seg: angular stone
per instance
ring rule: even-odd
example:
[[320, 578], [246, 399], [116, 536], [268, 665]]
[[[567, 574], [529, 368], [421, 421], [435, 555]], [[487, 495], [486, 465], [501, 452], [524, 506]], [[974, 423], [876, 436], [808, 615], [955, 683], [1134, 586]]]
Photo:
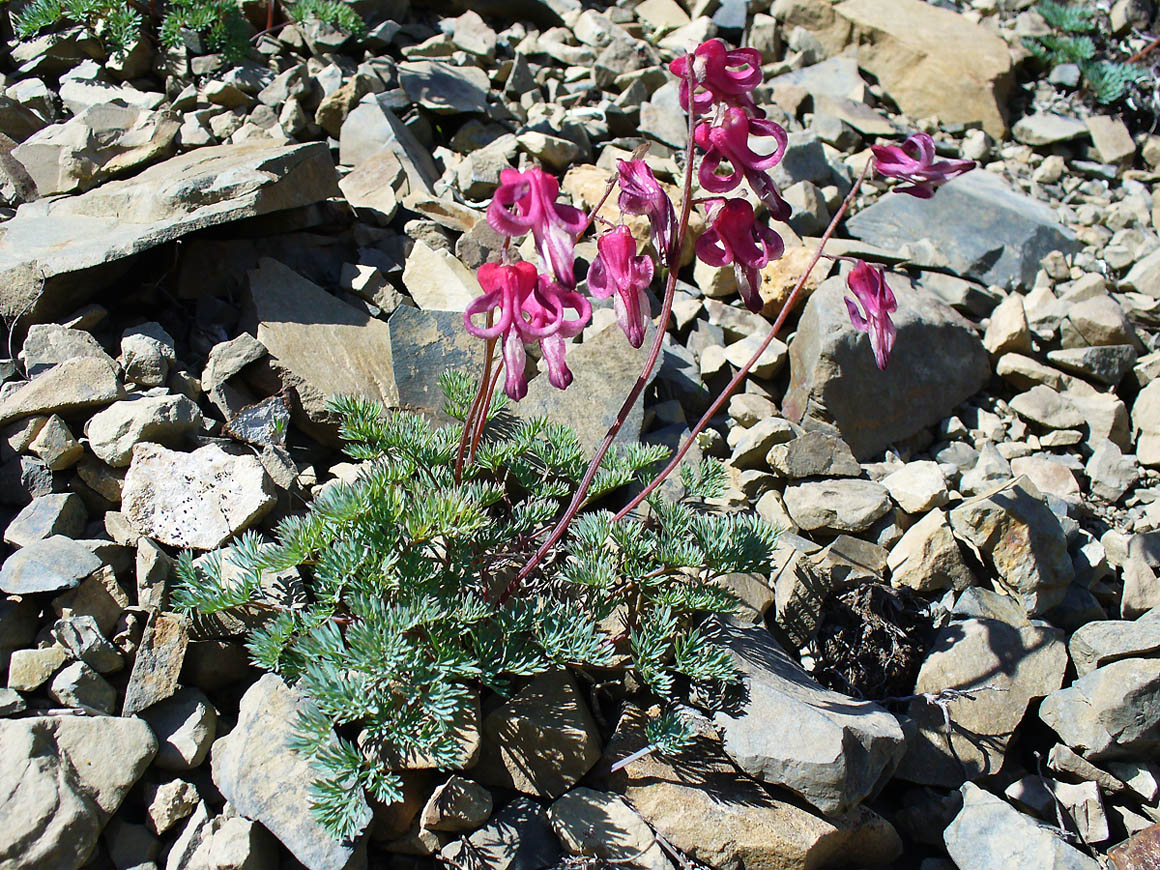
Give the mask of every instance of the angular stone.
[[147, 725], [139, 720], [110, 717], [48, 716], [0, 721], [0, 817], [20, 822], [0, 825], [0, 863], [12, 870], [73, 870], [86, 863], [95, 850], [99, 834], [148, 765], [156, 751], [156, 742]]
[[1141, 464], [1153, 467], [1160, 466], [1160, 378], [1146, 385], [1137, 396], [1132, 408], [1131, 418], [1138, 460]]
[[1031, 700], [1048, 694], [1061, 685], [1068, 658], [1060, 630], [1027, 624], [1019, 628], [998, 620], [973, 618], [951, 623], [940, 630], [919, 673], [914, 693], [937, 693], [949, 689], [965, 691], [972, 696], [947, 699], [946, 709], [952, 723], [948, 739], [941, 707], [927, 700], [913, 700], [907, 710], [917, 730], [895, 776], [919, 784], [950, 787], [997, 772], [1003, 763], [1007, 744]]
[[202, 426], [202, 415], [196, 404], [186, 396], [174, 395], [143, 396], [124, 401], [115, 402], [89, 419], [84, 430], [93, 453], [111, 467], [127, 467], [132, 460], [133, 448], [139, 442], [153, 442], [175, 447], [188, 434]]
[[490, 870], [537, 870], [554, 865], [560, 855], [559, 843], [552, 832], [546, 813], [538, 804], [523, 796], [513, 800], [496, 813], [489, 824], [464, 839], [449, 844], [440, 851], [442, 862], [450, 866], [476, 866]]
[[1160, 823], [1156, 823], [1136, 832], [1125, 841], [1108, 852], [1109, 866], [1110, 870], [1157, 870], [1157, 857], [1160, 853]]
[[897, 588], [906, 586], [920, 593], [936, 592], [949, 588], [961, 591], [974, 583], [973, 573], [965, 561], [952, 532], [946, 513], [936, 507], [906, 531], [890, 552], [887, 562], [891, 572], [891, 584]]
[[[954, 274], [1009, 289], [1032, 286], [1041, 259], [1054, 249], [1070, 255], [1080, 248], [1072, 232], [1059, 223], [1052, 208], [1012, 189], [994, 173], [976, 170], [959, 177], [940, 188], [938, 196], [925, 201], [911, 196], [886, 196], [848, 220], [847, 227], [853, 237], [894, 250], [928, 239], [945, 258]], [[959, 217], [967, 212], [975, 217], [965, 226]]]
[[29, 450], [43, 461], [50, 472], [62, 471], [75, 465], [84, 455], [84, 448], [75, 438], [66, 423], [58, 416], [54, 414], [48, 420], [29, 446]]
[[[104, 359], [93, 357], [77, 357], [56, 365], [25, 385], [9, 393], [0, 402], [0, 425], [35, 414], [52, 413], [66, 413], [106, 405], [124, 396], [124, 391], [113, 366]], [[0, 237], [0, 248], [4, 238]]]
[[3, 540], [14, 548], [20, 548], [56, 535], [72, 538], [81, 537], [88, 515], [81, 498], [73, 493], [55, 493], [34, 498], [5, 528]]
[[78, 661], [66, 666], [56, 674], [49, 687], [48, 696], [62, 706], [88, 710], [111, 715], [115, 706], [116, 690], [102, 676], [83, 662]]
[[122, 494], [122, 512], [135, 531], [169, 546], [207, 550], [214, 549], [261, 518], [276, 503], [272, 484], [258, 459], [250, 455], [231, 455], [216, 445], [208, 445], [189, 453], [179, 453], [151, 443], [141, 443], [134, 448], [133, 459], [125, 478]]
[[937, 462], [925, 460], [907, 463], [904, 467], [883, 478], [881, 482], [895, 502], [906, 512], [912, 514], [924, 513], [932, 509], [946, 504], [949, 497], [946, 480]]
[[893, 716], [872, 702], [860, 701], [822, 687], [785, 653], [763, 626], [744, 626], [737, 622], [713, 620], [705, 632], [709, 642], [727, 649], [742, 676], [747, 701], [740, 711], [718, 711], [712, 720], [722, 736], [723, 748], [742, 770], [764, 783], [786, 787], [829, 817], [843, 814], [874, 794], [887, 781], [907, 747], [901, 727]]
[[1012, 135], [1018, 141], [1026, 145], [1041, 146], [1065, 142], [1083, 137], [1088, 134], [1087, 126], [1081, 119], [1052, 112], [1031, 114], [1019, 120], [1012, 129]]
[[1055, 781], [1042, 776], [1027, 776], [1005, 789], [1005, 796], [1018, 807], [1034, 814], [1045, 820], [1055, 822], [1060, 810], [1087, 844], [1097, 844], [1106, 841], [1109, 836], [1108, 822], [1099, 787], [1093, 782], [1074, 784]]
[[67, 651], [57, 643], [49, 647], [15, 650], [11, 656], [8, 672], [8, 688], [26, 692], [34, 691], [44, 684], [69, 658]]
[[246, 217], [313, 204], [339, 193], [333, 163], [324, 142], [285, 146], [257, 142], [238, 145], [199, 148], [150, 167], [131, 178], [109, 182], [80, 196], [41, 200], [22, 206], [17, 217], [5, 223], [5, 234], [0, 240], [0, 314], [12, 318], [22, 311], [32, 321], [49, 321], [74, 309], [121, 275], [121, 269], [108, 264], [197, 230]]
[[71, 616], [60, 619], [52, 626], [51, 633], [54, 640], [68, 651], [72, 657], [85, 663], [99, 673], [111, 673], [122, 669], [125, 663], [118, 650], [101, 634], [96, 621], [92, 616]]
[[483, 824], [492, 813], [493, 800], [487, 789], [463, 777], [452, 775], [447, 781], [436, 788], [421, 811], [420, 823], [424, 828], [441, 831], [456, 832], [475, 829]]
[[[713, 867], [789, 868], [847, 864], [867, 866], [887, 866], [901, 855], [902, 843], [892, 825], [864, 806], [836, 818], [825, 819], [775, 795], [757, 783], [737, 775], [736, 769], [722, 750], [716, 734], [706, 725], [678, 758], [652, 752], [632, 762], [613, 781], [629, 803], [658, 834], [693, 859]], [[647, 718], [638, 708], [629, 707], [622, 717], [608, 750], [609, 761], [621, 759], [647, 744], [644, 731]]]
[[827, 481], [802, 483], [785, 489], [784, 498], [789, 515], [800, 528], [812, 531], [823, 529], [832, 531], [856, 533], [864, 531], [890, 510], [890, 500], [886, 490], [882, 485], [872, 481], [851, 479], [838, 479]]
[[1160, 651], [1160, 610], [1153, 610], [1135, 620], [1101, 620], [1092, 622], [1078, 628], [1072, 635], [1068, 642], [1069, 651], [1078, 676], [1082, 677], [1103, 665], [1125, 658], [1150, 656]]
[[1040, 706], [1040, 718], [1059, 735], [1062, 741], [1091, 760], [1135, 758], [1155, 753], [1160, 746], [1160, 659], [1128, 658], [1108, 663], [1078, 678], [1070, 686], [1051, 693]]
[[35, 183], [40, 196], [86, 190], [108, 179], [168, 156], [175, 150], [174, 140], [180, 125], [170, 112], [157, 112], [111, 103], [100, 103], [87, 108], [65, 122], [47, 127], [35, 133], [11, 151], [13, 156], [25, 167]]
[[87, 548], [69, 538], [57, 535], [32, 543], [8, 557], [0, 568], [0, 589], [8, 594], [23, 595], [45, 592], [57, 592], [76, 587], [86, 577], [101, 567], [101, 560]]
[[30, 324], [21, 352], [28, 376], [33, 378], [57, 364], [66, 360], [82, 357], [90, 357], [106, 360], [111, 366], [113, 361], [99, 344], [89, 333], [79, 329], [73, 329], [57, 324]]
[[399, 80], [409, 99], [430, 111], [440, 114], [483, 113], [487, 111], [488, 76], [481, 68], [469, 66], [456, 67], [436, 61], [413, 61], [398, 64]]
[[[979, 390], [990, 379], [990, 366], [985, 349], [966, 321], [927, 291], [909, 288], [903, 280], [893, 275], [888, 279], [899, 303], [894, 318], [898, 333], [890, 364], [884, 373], [877, 368], [866, 335], [852, 328], [844, 300], [847, 292], [844, 279], [830, 278], [810, 297], [802, 314], [795, 339], [790, 346], [790, 384], [783, 403], [783, 414], [794, 422], [810, 417], [835, 424], [857, 458], [866, 460], [884, 448], [948, 417], [955, 406]], [[927, 352], [930, 347], [940, 347], [938, 355]], [[903, 195], [893, 199], [914, 199]]]
[[984, 345], [992, 356], [997, 356], [1010, 352], [1030, 353], [1032, 349], [1031, 336], [1022, 297], [1016, 293], [1010, 293], [991, 313], [991, 319], [983, 338]]
[[214, 740], [217, 724], [216, 710], [205, 695], [197, 688], [184, 688], [143, 710], [140, 715], [150, 726], [159, 743], [159, 750], [154, 763], [160, 769], [172, 771], [187, 771], [198, 767], [206, 757]]
[[422, 309], [463, 312], [469, 304], [483, 292], [473, 273], [449, 252], [433, 250], [422, 241], [417, 241], [407, 259], [403, 274], [404, 285], [414, 301]]
[[1026, 477], [1020, 477], [996, 491], [967, 501], [950, 512], [950, 523], [957, 537], [974, 547], [997, 572], [997, 583], [1002, 590], [1020, 602], [1029, 615], [1038, 615], [1061, 603], [1075, 575], [1062, 526], [1036, 488]]
[[774, 446], [768, 451], [767, 462], [773, 472], [790, 479], [798, 479], [816, 476], [855, 477], [861, 475], [861, 467], [843, 440], [821, 432], [807, 432], [787, 443]]
[[1099, 870], [1100, 864], [1034, 820], [1020, 813], [1001, 799], [970, 783], [962, 785], [963, 807], [943, 833], [944, 844], [959, 870], [990, 870], [997, 867], [1049, 867], [1061, 870]]
[[1048, 351], [1047, 359], [1065, 371], [1111, 386], [1116, 386], [1136, 361], [1137, 355], [1135, 347], [1129, 344], [1123, 345], [1105, 345], [1090, 347], [1070, 348]]
[[250, 291], [255, 307], [257, 340], [269, 351], [272, 367], [280, 376], [283, 386], [291, 391], [301, 412], [295, 416], [298, 426], [307, 426], [312, 434], [334, 441], [334, 419], [326, 404], [334, 395], [353, 395], [395, 406], [399, 398], [392, 370], [392, 350], [388, 325], [341, 301], [276, 260], [262, 258], [257, 269], [249, 273]]
[[553, 829], [570, 854], [627, 863], [645, 870], [670, 870], [673, 866], [658, 843], [652, 831], [637, 812], [616, 795], [585, 788], [575, 788], [552, 804], [547, 813]]
[[[265, 674], [241, 698], [238, 722], [232, 732], [214, 742], [211, 756], [213, 782], [222, 794], [239, 813], [262, 824], [309, 870], [337, 870], [346, 866], [355, 850], [355, 843], [335, 841], [314, 819], [310, 811], [309, 784], [317, 778], [317, 773], [307, 760], [289, 748], [296, 718], [303, 702], [299, 695], [273, 674]], [[370, 822], [371, 810], [367, 807], [360, 817], [359, 832]]]
[[146, 626], [139, 645], [126, 689], [122, 715], [128, 716], [146, 709], [170, 696], [177, 690], [179, 677], [189, 639], [189, 623], [187, 618], [178, 614], [153, 612]]
[[[402, 165], [407, 177], [408, 192], [432, 193], [432, 187], [441, 175], [430, 153], [419, 141], [414, 134], [391, 110], [384, 95], [368, 94], [346, 117], [339, 135], [340, 149], [339, 158], [340, 164], [358, 167], [384, 149], [392, 151]], [[403, 191], [397, 190], [396, 194], [403, 195]]]

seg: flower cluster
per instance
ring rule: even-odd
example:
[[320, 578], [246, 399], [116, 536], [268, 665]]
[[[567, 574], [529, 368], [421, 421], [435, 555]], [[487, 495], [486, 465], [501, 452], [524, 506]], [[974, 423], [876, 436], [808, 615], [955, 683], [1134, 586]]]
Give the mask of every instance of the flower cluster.
[[932, 197], [936, 188], [955, 177], [975, 168], [976, 162], [969, 160], [958, 159], [950, 160], [935, 160], [935, 144], [931, 136], [925, 133], [915, 133], [906, 139], [901, 146], [870, 146], [875, 160], [875, 168], [881, 175], [909, 182], [909, 186], [895, 187], [894, 192], [905, 193], [924, 199]]
[[[765, 113], [754, 103], [752, 92], [762, 80], [759, 52], [749, 48], [729, 50], [716, 38], [699, 46], [693, 54], [675, 59], [669, 69], [681, 79], [680, 104], [699, 119], [694, 128], [694, 142], [704, 151], [697, 176], [702, 189], [718, 195], [736, 190], [744, 181], [775, 220], [788, 220], [791, 210], [768, 173], [783, 157], [789, 140], [783, 127], [765, 118]], [[732, 265], [740, 294], [750, 310], [759, 311], [763, 304], [759, 291], [761, 268], [781, 255], [785, 247], [776, 232], [760, 221], [747, 199], [714, 199], [710, 209], [710, 228], [697, 243], [697, 256], [706, 264], [717, 267]], [[750, 142], [765, 143], [760, 153], [752, 148]]]

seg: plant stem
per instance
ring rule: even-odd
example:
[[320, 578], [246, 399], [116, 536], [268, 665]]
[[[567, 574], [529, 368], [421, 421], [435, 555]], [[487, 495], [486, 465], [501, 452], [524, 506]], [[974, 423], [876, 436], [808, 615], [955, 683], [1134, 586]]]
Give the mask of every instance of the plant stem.
[[[476, 395], [465, 417], [463, 434], [460, 441], [454, 472], [456, 483], [461, 482], [463, 463], [473, 423], [479, 410], [490, 379], [494, 347], [497, 339], [488, 339], [485, 345], [485, 362]], [[488, 311], [486, 318], [486, 327], [491, 328], [493, 317], [493, 311]]]
[[821, 257], [825, 246], [841, 221], [865, 179], [873, 162], [868, 160], [862, 172], [831, 221], [820, 241], [819, 246], [785, 302], [768, 334], [751, 357], [733, 378], [700, 419], [688, 437], [669, 463], [645, 488], [614, 516], [615, 521], [621, 520], [635, 508], [677, 468], [697, 437], [725, 401], [729, 398], [759, 359], [779, 332], [798, 295], [814, 267]]
[[488, 418], [488, 412], [491, 407], [492, 400], [500, 374], [505, 370], [504, 361], [501, 359], [492, 376], [479, 411], [468, 454], [468, 462], [474, 462], [477, 449], [483, 434]]
[[1132, 63], [1136, 62], [1144, 57], [1157, 47], [1160, 43], [1160, 38], [1159, 36], [1142, 49], [1129, 57], [1126, 63]]
[[[680, 255], [683, 250], [692, 208], [692, 188], [694, 153], [694, 130], [698, 114], [690, 97], [684, 179], [680, 218], [674, 247], [676, 260], [669, 269], [661, 310], [657, 320], [654, 339], [647, 359], [642, 370], [592, 459], [567, 509], [545, 540], [519, 572], [509, 583], [496, 602], [497, 607], [502, 606], [539, 564], [560, 539], [583, 505], [589, 488], [605, 455], [646, 385], [659, 357], [672, 309]], [[691, 96], [695, 90], [692, 70], [693, 64], [688, 63], [687, 70]]]

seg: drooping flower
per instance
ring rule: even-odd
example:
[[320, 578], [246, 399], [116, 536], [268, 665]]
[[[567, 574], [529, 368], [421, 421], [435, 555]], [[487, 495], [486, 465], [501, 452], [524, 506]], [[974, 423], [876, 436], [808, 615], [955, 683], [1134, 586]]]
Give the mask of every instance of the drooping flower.
[[[744, 180], [748, 182], [775, 220], [788, 220], [792, 209], [782, 198], [775, 185], [765, 172], [780, 161], [789, 143], [785, 129], [773, 121], [751, 118], [740, 108], [727, 108], [718, 124], [702, 123], [696, 127], [694, 137], [697, 144], [705, 150], [699, 169], [698, 176], [702, 187], [714, 193], [721, 193], [733, 190]], [[773, 139], [774, 150], [764, 155], [754, 152], [749, 145], [750, 137]], [[723, 161], [728, 161], [730, 168], [725, 174], [719, 174]]]
[[692, 54], [679, 57], [670, 62], [670, 71], [680, 79], [680, 104], [685, 111], [690, 111], [688, 72], [690, 58], [692, 62], [692, 76], [696, 86], [692, 99], [693, 105], [698, 113], [704, 114], [716, 103], [744, 107], [760, 118], [765, 114], [757, 108], [749, 94], [762, 80], [761, 53], [751, 48], [728, 49], [721, 39], [710, 39], [696, 48]]
[[871, 145], [877, 171], [882, 175], [908, 182], [908, 186], [895, 187], [893, 192], [906, 193], [921, 198], [929, 198], [934, 195], [935, 189], [955, 177], [975, 168], [976, 162], [969, 160], [958, 159], [948, 160], [936, 160], [935, 142], [927, 133], [914, 133], [899, 146]]
[[576, 237], [584, 230], [587, 220], [583, 211], [572, 206], [556, 202], [559, 188], [557, 179], [534, 166], [525, 172], [509, 169], [501, 170], [499, 185], [486, 212], [486, 219], [493, 229], [506, 236], [517, 236], [531, 231], [545, 271], [550, 271], [556, 282], [568, 289], [574, 288], [576, 283], [573, 270]]
[[649, 217], [654, 241], [662, 265], [670, 265], [675, 256], [673, 249], [678, 229], [676, 212], [670, 198], [661, 186], [644, 160], [623, 160], [618, 160], [619, 186], [620, 191], [618, 204], [622, 212], [632, 215], [643, 215]]
[[886, 282], [883, 267], [871, 266], [863, 261], [858, 261], [847, 277], [847, 284], [861, 306], [861, 311], [854, 300], [846, 296], [845, 300], [852, 323], [858, 330], [868, 332], [876, 363], [880, 370], [885, 370], [895, 340], [896, 330], [890, 316], [897, 308], [896, 298]]
[[[477, 272], [478, 279], [485, 292], [468, 306], [464, 315], [465, 327], [472, 335], [489, 340], [503, 337], [502, 348], [506, 373], [505, 392], [514, 400], [521, 400], [527, 393], [527, 383], [524, 373], [526, 358], [524, 342], [538, 341], [548, 368], [549, 381], [560, 389], [566, 388], [573, 379], [564, 359], [565, 338], [573, 337], [583, 329], [591, 315], [591, 304], [582, 296], [541, 275], [531, 263], [519, 262], [509, 265], [486, 263]], [[471, 317], [498, 309], [498, 318], [490, 327], [474, 325]], [[565, 319], [564, 312], [568, 307], [576, 312], [577, 318]]]
[[587, 279], [589, 289], [595, 298], [607, 298], [615, 293], [614, 308], [620, 326], [633, 348], [639, 348], [643, 342], [647, 319], [651, 313], [647, 289], [655, 273], [651, 258], [636, 255], [636, 242], [627, 226], [621, 225], [599, 237], [597, 244], [599, 253], [590, 266]]
[[772, 260], [779, 258], [784, 251], [784, 244], [780, 236], [765, 224], [756, 221], [753, 207], [744, 199], [725, 200], [717, 209], [709, 229], [696, 241], [696, 255], [709, 266], [719, 267], [732, 264], [740, 292], [748, 308], [759, 312], [763, 304], [759, 291], [760, 281], [759, 271]]

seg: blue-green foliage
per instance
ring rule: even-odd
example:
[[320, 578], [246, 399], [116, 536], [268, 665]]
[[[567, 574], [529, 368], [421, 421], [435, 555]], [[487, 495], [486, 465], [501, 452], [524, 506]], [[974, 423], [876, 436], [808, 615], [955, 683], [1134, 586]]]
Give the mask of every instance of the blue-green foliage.
[[1081, 2], [1058, 2], [1054, 0], [1040, 0], [1036, 8], [1048, 25], [1061, 33], [1023, 38], [1023, 44], [1039, 61], [1048, 66], [1069, 63], [1079, 65], [1085, 85], [1097, 102], [1103, 104], [1114, 103], [1124, 97], [1132, 84], [1146, 80], [1149, 74], [1146, 69], [1138, 65], [1107, 60], [1096, 60], [1097, 45], [1091, 36], [1083, 35], [1097, 31], [1096, 10]]
[[[349, 837], [364, 825], [362, 794], [388, 802], [399, 799], [402, 784], [385, 759], [422, 755], [450, 768], [458, 759], [457, 724], [474, 715], [479, 685], [506, 694], [515, 679], [565, 667], [628, 667], [670, 707], [683, 681], [732, 681], [736, 676], [727, 652], [706, 642], [697, 628], [700, 614], [733, 612], [738, 601], [713, 580], [735, 571], [766, 570], [776, 532], [753, 515], [721, 514], [706, 510], [702, 500], [722, 493], [725, 477], [716, 462], [682, 473], [687, 496], [675, 505], [653, 498], [649, 519], [615, 522], [606, 510], [581, 514], [556, 552], [501, 606], [501, 594], [567, 504], [587, 464], [574, 432], [542, 420], [514, 421], [495, 406], [478, 453], [457, 482], [454, 469], [463, 423], [440, 427], [413, 413], [390, 413], [372, 402], [346, 398], [334, 401], [350, 456], [364, 463], [357, 483], [331, 483], [306, 513], [284, 519], [270, 543], [245, 535], [226, 554], [179, 560], [175, 602], [181, 609], [205, 612], [241, 608], [266, 617], [247, 639], [254, 663], [296, 685], [308, 700], [295, 745], [319, 772], [311, 795], [317, 819], [336, 837]], [[591, 490], [593, 499], [635, 480], [665, 457], [665, 449], [638, 445], [611, 451]], [[267, 577], [291, 569], [301, 572], [306, 603], [286, 605], [269, 596]], [[666, 716], [651, 727], [656, 746], [675, 750], [691, 739], [691, 726], [679, 716]], [[451, 374], [443, 381], [449, 416], [462, 422], [473, 393], [469, 379]]]

